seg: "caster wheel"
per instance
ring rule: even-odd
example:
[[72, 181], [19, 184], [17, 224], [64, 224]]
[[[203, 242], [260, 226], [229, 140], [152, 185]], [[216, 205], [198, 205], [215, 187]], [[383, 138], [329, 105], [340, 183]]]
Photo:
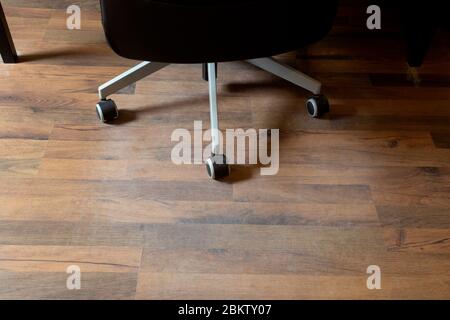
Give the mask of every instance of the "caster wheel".
[[107, 123], [117, 119], [119, 115], [118, 109], [117, 106], [114, 101], [109, 99], [110, 100], [103, 100], [98, 103], [96, 107], [97, 111], [97, 114], [99, 118], [102, 122]]
[[230, 167], [227, 163], [226, 157], [223, 155], [214, 155], [207, 159], [206, 163], [206, 167], [208, 175], [211, 179], [217, 180], [222, 179], [230, 175]]
[[317, 95], [308, 99], [306, 103], [307, 111], [310, 117], [314, 118], [318, 118], [324, 115], [330, 111], [330, 106], [327, 98], [323, 95]]

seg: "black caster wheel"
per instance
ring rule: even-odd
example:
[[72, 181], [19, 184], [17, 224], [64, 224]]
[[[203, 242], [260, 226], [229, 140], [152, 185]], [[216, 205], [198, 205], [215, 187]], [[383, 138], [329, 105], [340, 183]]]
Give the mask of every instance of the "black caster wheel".
[[212, 156], [206, 160], [206, 167], [208, 175], [211, 179], [217, 180], [222, 179], [230, 175], [230, 167], [227, 163], [227, 160], [225, 155], [214, 155]]
[[307, 111], [310, 117], [315, 118], [319, 118], [324, 115], [330, 111], [330, 106], [328, 100], [325, 95], [315, 95], [307, 100], [306, 105]]
[[117, 119], [119, 115], [119, 114], [117, 106], [114, 101], [109, 99], [110, 100], [103, 100], [98, 103], [96, 107], [98, 117], [102, 122], [107, 123]]

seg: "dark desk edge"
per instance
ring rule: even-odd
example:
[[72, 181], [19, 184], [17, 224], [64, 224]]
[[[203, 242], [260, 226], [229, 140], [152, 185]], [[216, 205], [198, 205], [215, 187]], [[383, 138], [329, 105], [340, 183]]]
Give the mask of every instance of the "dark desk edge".
[[4, 63], [16, 63], [18, 59], [17, 53], [14, 45], [6, 18], [4, 12], [4, 11], [2, 6], [0, 2], [0, 52], [3, 59]]

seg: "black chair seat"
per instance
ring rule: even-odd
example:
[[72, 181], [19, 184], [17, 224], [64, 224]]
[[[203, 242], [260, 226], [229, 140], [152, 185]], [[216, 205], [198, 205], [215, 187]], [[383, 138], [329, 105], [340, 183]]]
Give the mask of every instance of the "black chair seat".
[[232, 61], [271, 56], [297, 49], [321, 39], [329, 32], [336, 14], [337, 0], [294, 1], [278, 0], [164, 0], [157, 1], [147, 0], [101, 0], [103, 23], [106, 36], [111, 47], [119, 55], [130, 59], [172, 63], [199, 63]]

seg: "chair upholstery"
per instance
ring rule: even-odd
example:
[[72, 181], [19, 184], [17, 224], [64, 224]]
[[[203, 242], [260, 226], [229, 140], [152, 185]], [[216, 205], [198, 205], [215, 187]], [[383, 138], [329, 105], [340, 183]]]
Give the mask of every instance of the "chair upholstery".
[[101, 0], [102, 19], [107, 40], [114, 51], [122, 57], [136, 60], [175, 63], [199, 63], [232, 61], [271, 56], [297, 49], [321, 39], [330, 31], [337, 9], [337, 0], [294, 1], [281, 0], [122, 0]]

